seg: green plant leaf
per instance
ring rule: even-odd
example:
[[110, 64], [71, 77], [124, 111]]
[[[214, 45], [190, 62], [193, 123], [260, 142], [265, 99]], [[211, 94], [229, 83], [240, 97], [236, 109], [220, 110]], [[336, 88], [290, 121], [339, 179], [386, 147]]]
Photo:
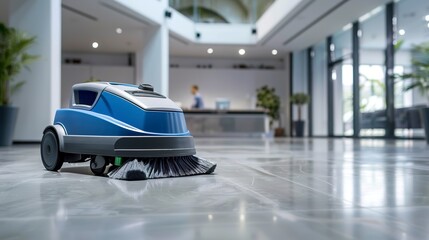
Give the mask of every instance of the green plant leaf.
[[9, 99], [12, 94], [23, 85], [22, 81], [11, 84], [10, 83], [14, 81], [14, 77], [21, 72], [22, 68], [28, 68], [29, 64], [36, 60], [38, 56], [27, 53], [28, 48], [34, 44], [37, 38], [28, 36], [24, 33], [14, 28], [9, 27], [0, 22], [0, 103], [4, 105], [9, 103]]
[[411, 62], [413, 71], [412, 72], [396, 76], [394, 77], [400, 80], [405, 81], [405, 80], [410, 81], [404, 88], [404, 91], [408, 91], [414, 89], [418, 89], [421, 94], [425, 95], [429, 95], [429, 42], [425, 43], [418, 45], [414, 46], [412, 50], [413, 56]]
[[21, 88], [25, 83], [25, 81], [20, 81], [11, 85], [10, 90], [11, 94], [13, 94]]
[[290, 98], [291, 103], [297, 105], [303, 105], [309, 102], [310, 99], [308, 95], [304, 93], [294, 93]]
[[257, 101], [256, 106], [264, 109], [268, 112], [267, 113], [271, 120], [270, 121], [270, 125], [272, 124], [273, 120], [277, 120], [280, 116], [279, 112], [280, 106], [280, 98], [279, 96], [275, 94], [275, 89], [273, 88], [269, 88], [269, 87], [265, 85], [258, 89], [257, 90]]

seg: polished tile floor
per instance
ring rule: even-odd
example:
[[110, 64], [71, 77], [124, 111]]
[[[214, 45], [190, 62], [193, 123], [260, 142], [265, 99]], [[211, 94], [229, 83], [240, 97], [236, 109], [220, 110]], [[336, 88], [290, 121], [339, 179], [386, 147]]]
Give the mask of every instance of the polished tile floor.
[[59, 173], [45, 171], [41, 163], [38, 145], [17, 145], [7, 148], [0, 148], [0, 239], [207, 239], [420, 239], [429, 239], [429, 147], [424, 141], [394, 141], [338, 139], [287, 139], [271, 140], [249, 139], [197, 139], [198, 155], [218, 162], [218, 167], [214, 175], [130, 182], [92, 176], [87, 164], [65, 164]]

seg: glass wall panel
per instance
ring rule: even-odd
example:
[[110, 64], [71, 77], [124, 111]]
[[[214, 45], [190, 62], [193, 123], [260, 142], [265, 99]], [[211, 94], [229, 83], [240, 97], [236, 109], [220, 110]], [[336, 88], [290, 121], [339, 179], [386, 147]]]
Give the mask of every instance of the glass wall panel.
[[360, 89], [361, 130], [360, 133], [361, 136], [384, 136], [386, 124], [386, 103], [385, 98], [386, 94], [385, 79], [385, 62], [386, 34], [385, 11], [384, 7], [378, 7], [360, 18], [360, 65], [359, 69], [360, 77], [359, 81]]
[[351, 56], [352, 48], [352, 32], [350, 27], [346, 26], [346, 29], [334, 35], [333, 34], [332, 43], [330, 47], [330, 51], [333, 52], [333, 64], [331, 67], [331, 77], [333, 82], [334, 114], [334, 136], [353, 136], [353, 69]]
[[202, 23], [214, 23], [249, 24], [254, 24], [264, 13], [275, 0], [248, 0], [244, 1], [238, 0], [169, 0], [169, 5], [195, 22]]
[[[413, 62], [422, 60], [423, 53], [416, 51], [416, 46], [429, 43], [429, 16], [427, 20], [429, 5], [429, 1], [411, 0], [402, 0], [396, 3], [395, 12], [396, 21], [395, 32], [395, 44], [396, 48], [395, 55], [395, 66], [394, 70], [397, 75], [401, 75], [405, 73], [416, 73], [416, 66], [413, 66]], [[403, 91], [406, 87], [413, 83], [412, 79], [403, 80], [397, 79], [395, 82], [395, 135], [401, 137], [423, 137], [424, 133], [422, 124], [419, 113], [419, 109], [425, 106], [429, 103], [428, 97], [423, 95], [417, 88], [409, 91]]]
[[321, 42], [313, 47], [313, 51], [312, 58], [313, 62], [312, 66], [313, 89], [313, 93], [311, 97], [312, 104], [313, 118], [313, 136], [328, 136], [328, 106], [327, 89], [328, 85], [327, 74], [327, 57], [326, 40]]
[[[300, 51], [293, 52], [293, 74], [292, 93], [304, 93], [308, 94], [308, 79], [307, 74], [308, 76], [307, 65], [307, 50], [302, 50]], [[302, 108], [301, 120], [305, 121], [305, 128], [304, 135], [308, 136], [308, 106], [304, 105]], [[294, 106], [293, 113], [293, 121], [298, 121], [298, 111], [296, 106]]]

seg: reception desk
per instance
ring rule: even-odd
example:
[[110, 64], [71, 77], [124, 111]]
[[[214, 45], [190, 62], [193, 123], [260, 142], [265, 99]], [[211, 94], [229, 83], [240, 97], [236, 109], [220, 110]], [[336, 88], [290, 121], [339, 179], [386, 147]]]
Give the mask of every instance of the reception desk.
[[184, 110], [187, 126], [193, 136], [206, 137], [260, 137], [269, 132], [269, 120], [267, 115], [264, 111], [258, 110]]

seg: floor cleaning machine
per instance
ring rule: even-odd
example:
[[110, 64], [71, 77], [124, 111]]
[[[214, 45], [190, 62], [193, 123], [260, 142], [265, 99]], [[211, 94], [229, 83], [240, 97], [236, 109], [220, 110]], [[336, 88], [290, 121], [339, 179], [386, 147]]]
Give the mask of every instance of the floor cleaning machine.
[[184, 176], [213, 173], [216, 167], [215, 163], [196, 156], [194, 141], [187, 128], [183, 112], [174, 102], [162, 95], [155, 92], [152, 86], [147, 84], [135, 85], [107, 82], [90, 82], [73, 85], [70, 107], [57, 110], [53, 124], [46, 127], [44, 131], [41, 146], [41, 155], [43, 164], [47, 170], [56, 171], [60, 169], [65, 161], [70, 163], [90, 161], [90, 169], [96, 175], [108, 176], [115, 179], [132, 180], [139, 180], [155, 178]]

